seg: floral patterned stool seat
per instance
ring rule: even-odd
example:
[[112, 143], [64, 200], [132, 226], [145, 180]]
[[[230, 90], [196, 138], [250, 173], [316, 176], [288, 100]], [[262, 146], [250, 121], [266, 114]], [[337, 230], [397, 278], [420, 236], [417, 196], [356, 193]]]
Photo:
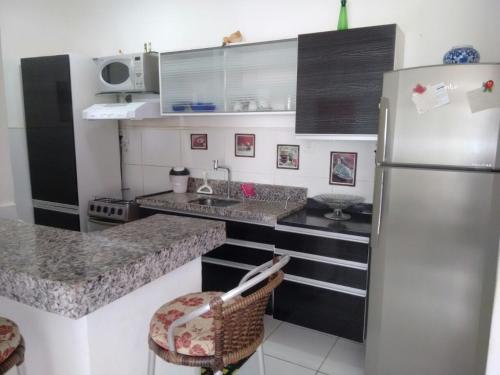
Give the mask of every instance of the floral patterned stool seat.
[[9, 370], [17, 365], [19, 374], [24, 374], [24, 368], [21, 366], [24, 361], [24, 343], [18, 327], [14, 322], [6, 318], [0, 317], [0, 374], [4, 374]]
[[[168, 329], [173, 321], [210, 302], [214, 297], [221, 296], [223, 292], [202, 292], [200, 293], [194, 293], [183, 296], [163, 305], [155, 313], [150, 324], [150, 337], [157, 345], [168, 351], [167, 334]], [[189, 322], [185, 325], [177, 328], [175, 332], [175, 344], [177, 352], [181, 354], [193, 356], [212, 356], [215, 354], [214, 333], [215, 329], [214, 325], [213, 312], [210, 312]]]
[[185, 295], [163, 305], [154, 314], [150, 324], [148, 346], [149, 344], [148, 375], [155, 375], [156, 356], [169, 363], [184, 366], [204, 368], [217, 375], [223, 375], [228, 366], [237, 366], [254, 353], [258, 354], [260, 374], [265, 375], [262, 345], [264, 338], [264, 314], [273, 290], [282, 282], [284, 275], [281, 269], [291, 258], [287, 255], [269, 261], [249, 271], [235, 288], [227, 292], [204, 292]]

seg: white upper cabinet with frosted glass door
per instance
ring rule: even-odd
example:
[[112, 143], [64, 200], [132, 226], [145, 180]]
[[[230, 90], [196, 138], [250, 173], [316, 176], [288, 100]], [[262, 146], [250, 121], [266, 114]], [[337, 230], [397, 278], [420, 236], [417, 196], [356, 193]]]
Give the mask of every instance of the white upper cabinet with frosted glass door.
[[297, 62], [297, 39], [229, 46], [187, 51], [162, 53], [160, 58], [162, 114], [231, 113], [289, 112], [295, 111], [296, 97]]

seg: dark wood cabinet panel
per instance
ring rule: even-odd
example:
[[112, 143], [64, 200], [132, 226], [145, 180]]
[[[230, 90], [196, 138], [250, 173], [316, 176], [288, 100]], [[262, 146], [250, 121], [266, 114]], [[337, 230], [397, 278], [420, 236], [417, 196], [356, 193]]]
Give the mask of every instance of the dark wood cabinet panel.
[[273, 259], [273, 252], [259, 249], [239, 246], [231, 244], [225, 244], [220, 247], [210, 252], [205, 255], [207, 257], [245, 264], [254, 266], [258, 266], [267, 262]]
[[202, 291], [222, 291], [226, 292], [238, 286], [241, 279], [248, 271], [246, 270], [209, 263], [203, 262], [202, 265]]
[[266, 226], [248, 223], [239, 222], [233, 221], [226, 221], [227, 237], [230, 238], [253, 242], [274, 245], [274, 228]]
[[275, 232], [276, 243], [276, 249], [290, 250], [305, 253], [335, 258], [362, 263], [368, 263], [369, 244], [359, 243], [333, 239], [309, 235], [278, 231]]
[[27, 129], [42, 127], [73, 128], [73, 115], [71, 86], [70, 63], [69, 55], [60, 55], [56, 56], [52, 56], [28, 58], [21, 59], [21, 63], [23, 94], [26, 125]]
[[74, 134], [73, 128], [40, 127], [26, 129], [32, 197], [34, 199], [52, 202], [56, 202], [73, 205], [79, 205], [78, 192], [78, 186]]
[[297, 91], [296, 134], [376, 134], [378, 126], [378, 106], [382, 91], [383, 73], [394, 69], [397, 28], [396, 24], [353, 29], [343, 31], [334, 31], [300, 35], [298, 47], [298, 68]]
[[79, 215], [47, 210], [38, 208], [34, 208], [34, 220], [36, 224], [71, 230], [80, 231], [80, 222]]
[[277, 319], [335, 335], [360, 342], [364, 341], [364, 328], [365, 298], [288, 281], [284, 281], [275, 291], [274, 296], [274, 311], [273, 315]]
[[[240, 281], [248, 271], [246, 270], [215, 264], [204, 262], [202, 264], [202, 291], [221, 291], [226, 292], [238, 286]], [[266, 314], [273, 315], [273, 296], [271, 296], [266, 310]], [[245, 296], [255, 291], [264, 285], [264, 282], [252, 288], [247, 292], [244, 293]]]
[[296, 258], [292, 256], [290, 262], [285, 266], [284, 271], [286, 274], [293, 275], [329, 283], [365, 290], [367, 286], [367, 271], [356, 269], [314, 261]]
[[78, 195], [72, 100], [70, 68], [70, 60], [68, 55], [51, 56], [21, 59], [21, 66], [28, 153], [32, 195], [33, 199], [75, 205], [79, 204]]

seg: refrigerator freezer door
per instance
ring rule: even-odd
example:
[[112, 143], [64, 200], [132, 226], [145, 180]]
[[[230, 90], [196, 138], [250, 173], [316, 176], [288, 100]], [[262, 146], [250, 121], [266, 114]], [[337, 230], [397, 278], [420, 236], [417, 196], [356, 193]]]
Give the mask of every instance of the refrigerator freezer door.
[[498, 201], [500, 174], [492, 173], [378, 167], [374, 208], [367, 336], [366, 375], [467, 375], [484, 373], [492, 305], [494, 291], [490, 286], [495, 284], [499, 231], [499, 213], [492, 202]]
[[[383, 99], [381, 103], [381, 111], [378, 142], [378, 162], [388, 164], [410, 164], [418, 166], [434, 166], [482, 169], [499, 169], [500, 147], [500, 64], [472, 64], [468, 65], [447, 65], [410, 69], [387, 73], [384, 76]], [[422, 114], [418, 113], [412, 96], [417, 85], [427, 86], [443, 83], [447, 86], [446, 92], [449, 98], [449, 103]], [[483, 83], [489, 80], [496, 82], [493, 92], [479, 93], [483, 95], [499, 95], [498, 108], [494, 108], [472, 113], [466, 92], [482, 89]], [[427, 88], [426, 95], [432, 96], [431, 89]]]

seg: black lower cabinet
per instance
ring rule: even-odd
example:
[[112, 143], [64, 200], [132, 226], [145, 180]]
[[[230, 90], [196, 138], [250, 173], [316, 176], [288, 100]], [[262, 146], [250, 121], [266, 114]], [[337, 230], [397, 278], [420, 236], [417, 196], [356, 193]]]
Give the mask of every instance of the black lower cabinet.
[[290, 262], [285, 266], [284, 271], [287, 274], [303, 277], [334, 284], [365, 290], [367, 282], [367, 272], [364, 270], [355, 269], [326, 263], [302, 259], [291, 257]]
[[273, 252], [255, 248], [251, 248], [227, 243], [213, 250], [207, 254], [208, 257], [252, 266], [259, 266], [273, 259]]
[[365, 298], [344, 293], [288, 281], [284, 281], [274, 292], [274, 318], [302, 326], [360, 342], [364, 341]]
[[203, 262], [202, 265], [202, 291], [221, 291], [226, 292], [238, 286], [241, 279], [248, 271], [236, 268], [215, 264]]
[[[202, 291], [221, 291], [226, 292], [238, 286], [240, 281], [245, 275], [249, 271], [242, 269], [221, 265], [206, 262], [202, 262]], [[273, 315], [273, 299], [271, 295], [266, 311], [266, 314]], [[255, 291], [264, 285], [264, 282], [252, 288], [247, 292], [243, 294], [245, 296]]]
[[307, 235], [300, 233], [294, 233], [282, 231], [275, 231], [275, 237], [276, 241], [275, 245], [277, 249], [283, 249], [315, 255], [340, 259], [367, 264], [368, 260], [369, 246], [365, 243], [359, 243], [329, 238], [319, 237], [315, 235]]
[[76, 231], [80, 231], [80, 220], [78, 214], [72, 214], [61, 212], [42, 209], [38, 208], [34, 208], [34, 218], [35, 224], [43, 225], [48, 226]]

